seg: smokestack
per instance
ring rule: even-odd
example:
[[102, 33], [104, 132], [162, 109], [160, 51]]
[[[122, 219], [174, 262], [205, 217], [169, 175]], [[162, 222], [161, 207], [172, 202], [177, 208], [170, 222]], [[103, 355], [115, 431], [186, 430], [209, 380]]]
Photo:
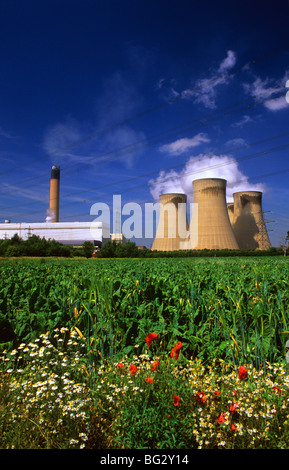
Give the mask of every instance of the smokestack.
[[51, 172], [50, 187], [50, 207], [49, 211], [52, 218], [51, 222], [59, 222], [59, 205], [60, 183], [60, 167], [58, 166], [52, 166]]
[[159, 220], [155, 238], [152, 246], [152, 250], [165, 251], [171, 251], [185, 249], [187, 248], [189, 229], [186, 210], [187, 196], [181, 193], [167, 193], [159, 196], [160, 208]]
[[271, 245], [263, 217], [262, 206], [262, 192], [258, 191], [241, 191], [233, 194], [234, 202], [233, 230], [239, 245], [240, 249], [250, 249], [254, 250], [257, 249], [264, 250], [269, 249]]
[[195, 210], [195, 204], [197, 204], [198, 217], [192, 217], [190, 227], [191, 239], [193, 235], [197, 243], [191, 248], [196, 249], [239, 249], [230, 221], [226, 201], [226, 180], [217, 178], [205, 178], [193, 181], [194, 207], [193, 214]]

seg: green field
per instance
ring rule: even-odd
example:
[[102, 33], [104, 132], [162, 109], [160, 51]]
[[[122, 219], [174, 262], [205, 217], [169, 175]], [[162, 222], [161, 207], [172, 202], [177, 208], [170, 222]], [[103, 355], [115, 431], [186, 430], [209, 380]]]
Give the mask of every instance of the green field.
[[134, 349], [136, 344], [143, 344], [148, 331], [155, 331], [162, 337], [162, 347], [168, 347], [177, 340], [183, 341], [187, 356], [209, 360], [216, 357], [239, 361], [245, 359], [260, 368], [266, 359], [273, 362], [284, 358], [285, 343], [288, 338], [289, 268], [287, 258], [272, 258], [172, 259], [64, 260], [34, 260], [2, 261], [0, 265], [1, 280], [0, 295], [0, 306], [1, 318], [9, 321], [19, 341], [32, 341], [40, 334], [58, 327], [68, 327], [77, 326], [86, 337], [94, 338], [94, 349], [100, 357], [120, 355]]
[[[167, 448], [208, 447], [287, 447], [287, 415], [284, 410], [289, 395], [285, 357], [285, 345], [289, 337], [289, 265], [286, 257], [245, 258], [94, 259], [33, 259], [1, 260], [0, 310], [2, 362], [2, 409], [5, 428], [0, 447], [80, 447], [79, 435], [86, 435], [81, 447]], [[85, 405], [94, 414], [83, 418], [83, 427], [91, 429], [87, 433], [75, 425], [72, 417], [63, 420], [63, 407], [42, 416], [43, 428], [39, 423], [39, 400], [45, 400], [41, 390], [41, 372], [46, 366], [56, 391], [64, 388], [63, 373], [70, 377], [74, 398], [77, 402], [76, 384], [82, 383], [79, 393], [86, 398], [79, 401], [79, 409]], [[243, 395], [262, 406], [258, 413], [262, 426], [244, 437], [244, 426], [249, 426], [250, 415], [242, 413], [224, 412], [224, 422], [217, 416], [225, 402], [217, 410], [213, 387], [220, 389], [220, 379], [226, 397], [238, 388], [238, 406]], [[200, 417], [196, 418], [196, 407], [205, 407], [214, 402], [214, 414], [206, 410], [206, 422], [214, 422], [205, 436], [201, 433]], [[19, 407], [19, 386], [22, 391], [22, 405], [33, 396], [37, 406], [25, 420]], [[248, 380], [232, 385], [240, 365], [250, 371]], [[162, 365], [144, 386], [145, 377], [156, 359]], [[173, 383], [177, 389], [171, 394], [183, 399], [171, 408], [173, 401], [166, 398]], [[264, 392], [263, 379], [270, 382], [270, 391], [282, 389], [286, 396]], [[170, 354], [177, 343], [183, 344], [177, 361]], [[45, 410], [50, 399], [54, 405], [56, 395], [46, 388]], [[146, 341], [147, 335], [153, 332], [158, 336], [148, 348]], [[160, 416], [170, 416], [170, 423], [160, 427]], [[25, 446], [20, 435], [24, 432], [30, 436]], [[149, 432], [143, 421], [149, 417], [152, 427]], [[268, 417], [272, 406], [275, 411], [280, 408], [280, 414]], [[176, 409], [183, 417], [182, 426], [177, 420]], [[134, 362], [137, 374], [131, 374], [129, 367]], [[46, 346], [54, 361], [45, 357]], [[117, 363], [122, 363], [126, 374], [122, 374]], [[130, 413], [125, 412], [126, 403], [130, 403]], [[31, 389], [38, 389], [38, 395], [31, 395]], [[263, 391], [257, 394], [256, 383]], [[137, 434], [140, 424], [144, 433]], [[135, 391], [142, 390], [141, 398]]]

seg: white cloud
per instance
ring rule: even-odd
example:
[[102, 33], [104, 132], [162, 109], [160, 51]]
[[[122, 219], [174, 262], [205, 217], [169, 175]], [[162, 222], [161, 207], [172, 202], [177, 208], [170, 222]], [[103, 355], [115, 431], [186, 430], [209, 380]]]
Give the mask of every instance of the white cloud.
[[163, 78], [160, 79], [156, 85], [156, 89], [162, 90], [165, 84], [167, 93], [166, 99], [174, 101], [177, 98], [192, 100], [196, 103], [200, 103], [207, 108], [212, 109], [216, 108], [216, 88], [221, 85], [225, 85], [229, 84], [232, 78], [231, 71], [237, 61], [237, 57], [235, 52], [231, 50], [228, 50], [225, 57], [218, 66], [214, 68], [209, 75], [194, 82], [192, 87], [185, 89], [181, 91], [177, 91], [174, 86], [174, 79], [167, 80]]
[[[275, 86], [273, 86], [272, 82], [273, 81], [267, 78], [263, 80], [259, 77], [258, 77], [256, 78], [255, 78], [254, 82], [250, 84], [246, 83], [244, 84], [244, 88], [246, 92], [256, 99], [265, 99], [271, 97], [274, 92], [279, 91], [280, 91], [280, 85], [275, 84]], [[270, 83], [271, 81], [271, 86], [269, 85]]]
[[285, 97], [282, 96], [277, 98], [267, 100], [264, 104], [267, 109], [274, 111], [278, 111], [285, 108], [289, 109], [288, 103], [285, 98]]
[[100, 128], [103, 129], [119, 123], [129, 118], [137, 109], [140, 103], [140, 97], [137, 91], [135, 84], [131, 83], [129, 79], [125, 78], [121, 72], [116, 71], [109, 77], [105, 78], [102, 88], [100, 91], [99, 97], [95, 105], [95, 109]]
[[100, 136], [98, 144], [98, 151], [102, 154], [108, 154], [108, 158], [113, 158], [113, 153], [115, 149], [119, 155], [117, 160], [122, 162], [127, 168], [131, 168], [136, 160], [142, 147], [141, 145], [134, 146], [135, 143], [145, 140], [145, 134], [141, 131], [136, 131], [133, 125], [134, 117], [142, 106], [142, 98], [137, 89], [135, 83], [123, 76], [123, 74], [117, 71], [104, 82], [101, 96], [96, 105], [97, 119]]
[[227, 56], [221, 63], [218, 70], [220, 74], [226, 72], [234, 67], [236, 63], [236, 55], [232, 50], [228, 50], [227, 52]]
[[[68, 121], [70, 122], [58, 123], [48, 129], [45, 134], [43, 144], [44, 149], [50, 157], [52, 162], [60, 166], [82, 164], [89, 164], [91, 167], [96, 165], [100, 162], [108, 162], [112, 160], [122, 162], [126, 167], [131, 168], [135, 160], [135, 153], [141, 149], [141, 142], [145, 140], [145, 135], [141, 132], [136, 132], [133, 128], [128, 125], [113, 126], [110, 128], [94, 128], [90, 123], [90, 130], [85, 126], [75, 121]], [[133, 145], [139, 143], [139, 145]]]
[[213, 81], [209, 79], [202, 79], [197, 82], [197, 86], [199, 90], [194, 92], [194, 97], [195, 97], [194, 101], [197, 103], [202, 104], [207, 108], [212, 109], [216, 108], [216, 102], [215, 104], [216, 94], [215, 87], [221, 83], [223, 83], [223, 79], [215, 79], [214, 77]]
[[136, 154], [142, 151], [142, 144], [145, 140], [145, 134], [140, 131], [135, 131], [132, 127], [123, 125], [123, 126], [114, 129], [103, 136], [101, 140], [101, 147], [104, 152], [104, 158], [109, 160], [111, 158], [115, 160], [120, 161], [128, 168], [132, 168], [135, 162], [136, 158]]
[[204, 78], [198, 80], [193, 88], [187, 89], [182, 92], [182, 98], [187, 99], [193, 99], [197, 103], [201, 103], [207, 108], [213, 109], [216, 108], [216, 87], [222, 85], [228, 84], [231, 78], [229, 73], [236, 63], [237, 59], [234, 51], [229, 50], [225, 59], [222, 60], [217, 70], [212, 72], [211, 76]]
[[201, 133], [200, 133], [191, 138], [182, 138], [175, 141], [169, 144], [167, 144], [163, 145], [160, 149], [162, 152], [166, 152], [172, 155], [179, 155], [185, 152], [194, 147], [201, 145], [202, 143], [206, 143], [210, 142], [210, 140], [205, 134]]
[[233, 124], [231, 125], [234, 127], [242, 127], [248, 123], [253, 121], [253, 120], [250, 116], [246, 115], [244, 115], [241, 119]]
[[154, 200], [158, 200], [160, 194], [177, 192], [187, 194], [188, 198], [188, 202], [192, 202], [193, 198], [193, 193], [192, 181], [196, 179], [205, 178], [221, 178], [227, 180], [227, 200], [230, 201], [233, 199], [233, 193], [238, 191], [253, 190], [266, 191], [266, 186], [262, 184], [250, 184], [249, 179], [239, 168], [237, 160], [229, 155], [225, 155], [221, 156], [200, 154], [201, 155], [191, 157], [185, 165], [182, 171], [178, 172], [171, 170], [167, 172], [161, 171], [158, 177], [154, 180], [149, 180], [150, 191]]
[[236, 139], [232, 139], [226, 142], [225, 145], [229, 147], [243, 146], [247, 145], [245, 139], [241, 138], [234, 138]]
[[132, 167], [142, 145], [133, 145], [146, 139], [143, 132], [133, 130], [133, 116], [137, 111], [141, 99], [129, 80], [125, 79], [121, 73], [116, 72], [104, 82], [100, 97], [95, 104], [96, 119], [87, 123], [83, 123], [71, 118], [55, 124], [46, 130], [43, 141], [43, 148], [50, 157], [54, 164], [62, 165], [71, 164], [84, 164], [95, 165], [101, 162], [114, 160], [120, 162], [128, 168]]
[[157, 83], [156, 86], [157, 89], [161, 89], [162, 88], [164, 83], [165, 83], [165, 79], [164, 78], [160, 78]]
[[149, 180], [150, 191], [152, 196], [155, 201], [158, 201], [160, 194], [173, 193], [182, 193], [184, 192], [182, 179], [181, 174], [173, 170], [167, 171], [169, 172], [161, 171], [158, 177], [154, 180]]
[[[262, 102], [263, 100], [263, 105], [268, 109], [272, 111], [278, 111], [284, 109], [289, 109], [288, 103], [287, 103], [285, 98], [286, 92], [286, 79], [288, 79], [289, 73], [288, 70], [285, 74], [285, 76], [280, 79], [267, 78], [263, 79], [256, 77], [253, 83], [245, 83], [243, 86], [246, 93], [250, 95], [254, 98], [256, 102]], [[282, 92], [284, 89], [284, 96], [279, 96], [274, 99], [274, 94]]]
[[36, 188], [38, 189], [26, 189], [13, 185], [7, 183], [3, 183], [2, 187], [6, 192], [14, 194], [17, 194], [17, 199], [20, 200], [20, 198], [27, 199], [29, 199], [35, 201], [43, 202], [43, 192], [39, 191], [39, 187]]
[[43, 147], [45, 151], [50, 157], [52, 161], [56, 164], [62, 164], [68, 161], [70, 162], [75, 159], [79, 160], [79, 156], [75, 157], [71, 150], [75, 146], [80, 142], [83, 136], [80, 128], [80, 124], [73, 120], [69, 120], [61, 123], [57, 123], [46, 130], [44, 137], [43, 143]]

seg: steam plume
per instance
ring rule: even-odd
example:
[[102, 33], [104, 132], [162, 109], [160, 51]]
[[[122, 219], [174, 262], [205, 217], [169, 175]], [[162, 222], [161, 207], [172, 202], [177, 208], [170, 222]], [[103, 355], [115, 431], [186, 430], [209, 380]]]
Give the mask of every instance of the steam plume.
[[251, 184], [248, 177], [239, 169], [237, 160], [227, 155], [222, 156], [201, 154], [199, 155], [190, 157], [185, 165], [183, 170], [179, 172], [172, 170], [167, 172], [161, 171], [157, 178], [149, 181], [150, 191], [154, 200], [158, 200], [160, 194], [169, 193], [185, 193], [188, 198], [188, 202], [193, 202], [192, 180], [203, 178], [221, 178], [227, 180], [227, 202], [233, 201], [233, 193], [239, 191], [251, 190], [265, 192], [267, 187], [263, 184]]

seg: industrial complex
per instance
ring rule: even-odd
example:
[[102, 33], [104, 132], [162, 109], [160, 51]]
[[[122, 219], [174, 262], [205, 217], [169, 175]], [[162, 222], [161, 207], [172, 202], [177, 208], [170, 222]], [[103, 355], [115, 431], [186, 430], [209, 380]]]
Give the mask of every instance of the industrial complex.
[[49, 210], [45, 222], [41, 223], [30, 223], [26, 222], [16, 223], [11, 223], [10, 220], [6, 220], [5, 223], [0, 224], [0, 239], [11, 238], [16, 234], [25, 241], [29, 236], [35, 235], [48, 240], [51, 239], [64, 244], [78, 247], [83, 245], [84, 241], [91, 241], [95, 247], [99, 247], [110, 238], [109, 228], [104, 222], [59, 222], [60, 186], [60, 168], [54, 165], [51, 170], [50, 187], [50, 201]]
[[[237, 192], [233, 194], [234, 203], [226, 203], [226, 180], [218, 178], [205, 178], [193, 180], [193, 206], [190, 223], [185, 219], [186, 215], [185, 207], [187, 198], [185, 194], [176, 193], [164, 194], [160, 196], [160, 217], [152, 249], [162, 251], [189, 249], [201, 250], [206, 249], [236, 249], [265, 250], [271, 247], [263, 216], [262, 205], [262, 192], [252, 191]], [[188, 232], [176, 230], [180, 224], [189, 227]], [[175, 230], [175, 236], [172, 239], [172, 230]]]
[[[264, 250], [269, 249], [271, 245], [263, 217], [262, 204], [262, 192], [254, 191], [246, 191], [233, 193], [233, 203], [226, 203], [226, 190], [227, 180], [218, 178], [205, 178], [192, 181], [193, 191], [193, 203], [189, 222], [187, 215], [187, 195], [180, 193], [170, 193], [159, 195], [159, 218], [152, 249], [157, 251], [198, 250], [209, 249], [214, 250], [223, 249], [238, 250], [236, 249]], [[0, 225], [0, 239], [11, 238], [16, 234], [24, 240], [33, 235], [52, 240], [68, 245], [77, 246], [82, 246], [85, 241], [91, 241], [95, 247], [101, 247], [107, 240], [112, 239], [123, 242], [122, 234], [110, 234], [109, 225], [103, 222], [59, 222], [60, 182], [60, 169], [57, 165], [51, 168], [50, 189], [50, 200], [49, 211], [44, 223], [11, 223], [9, 219]]]

